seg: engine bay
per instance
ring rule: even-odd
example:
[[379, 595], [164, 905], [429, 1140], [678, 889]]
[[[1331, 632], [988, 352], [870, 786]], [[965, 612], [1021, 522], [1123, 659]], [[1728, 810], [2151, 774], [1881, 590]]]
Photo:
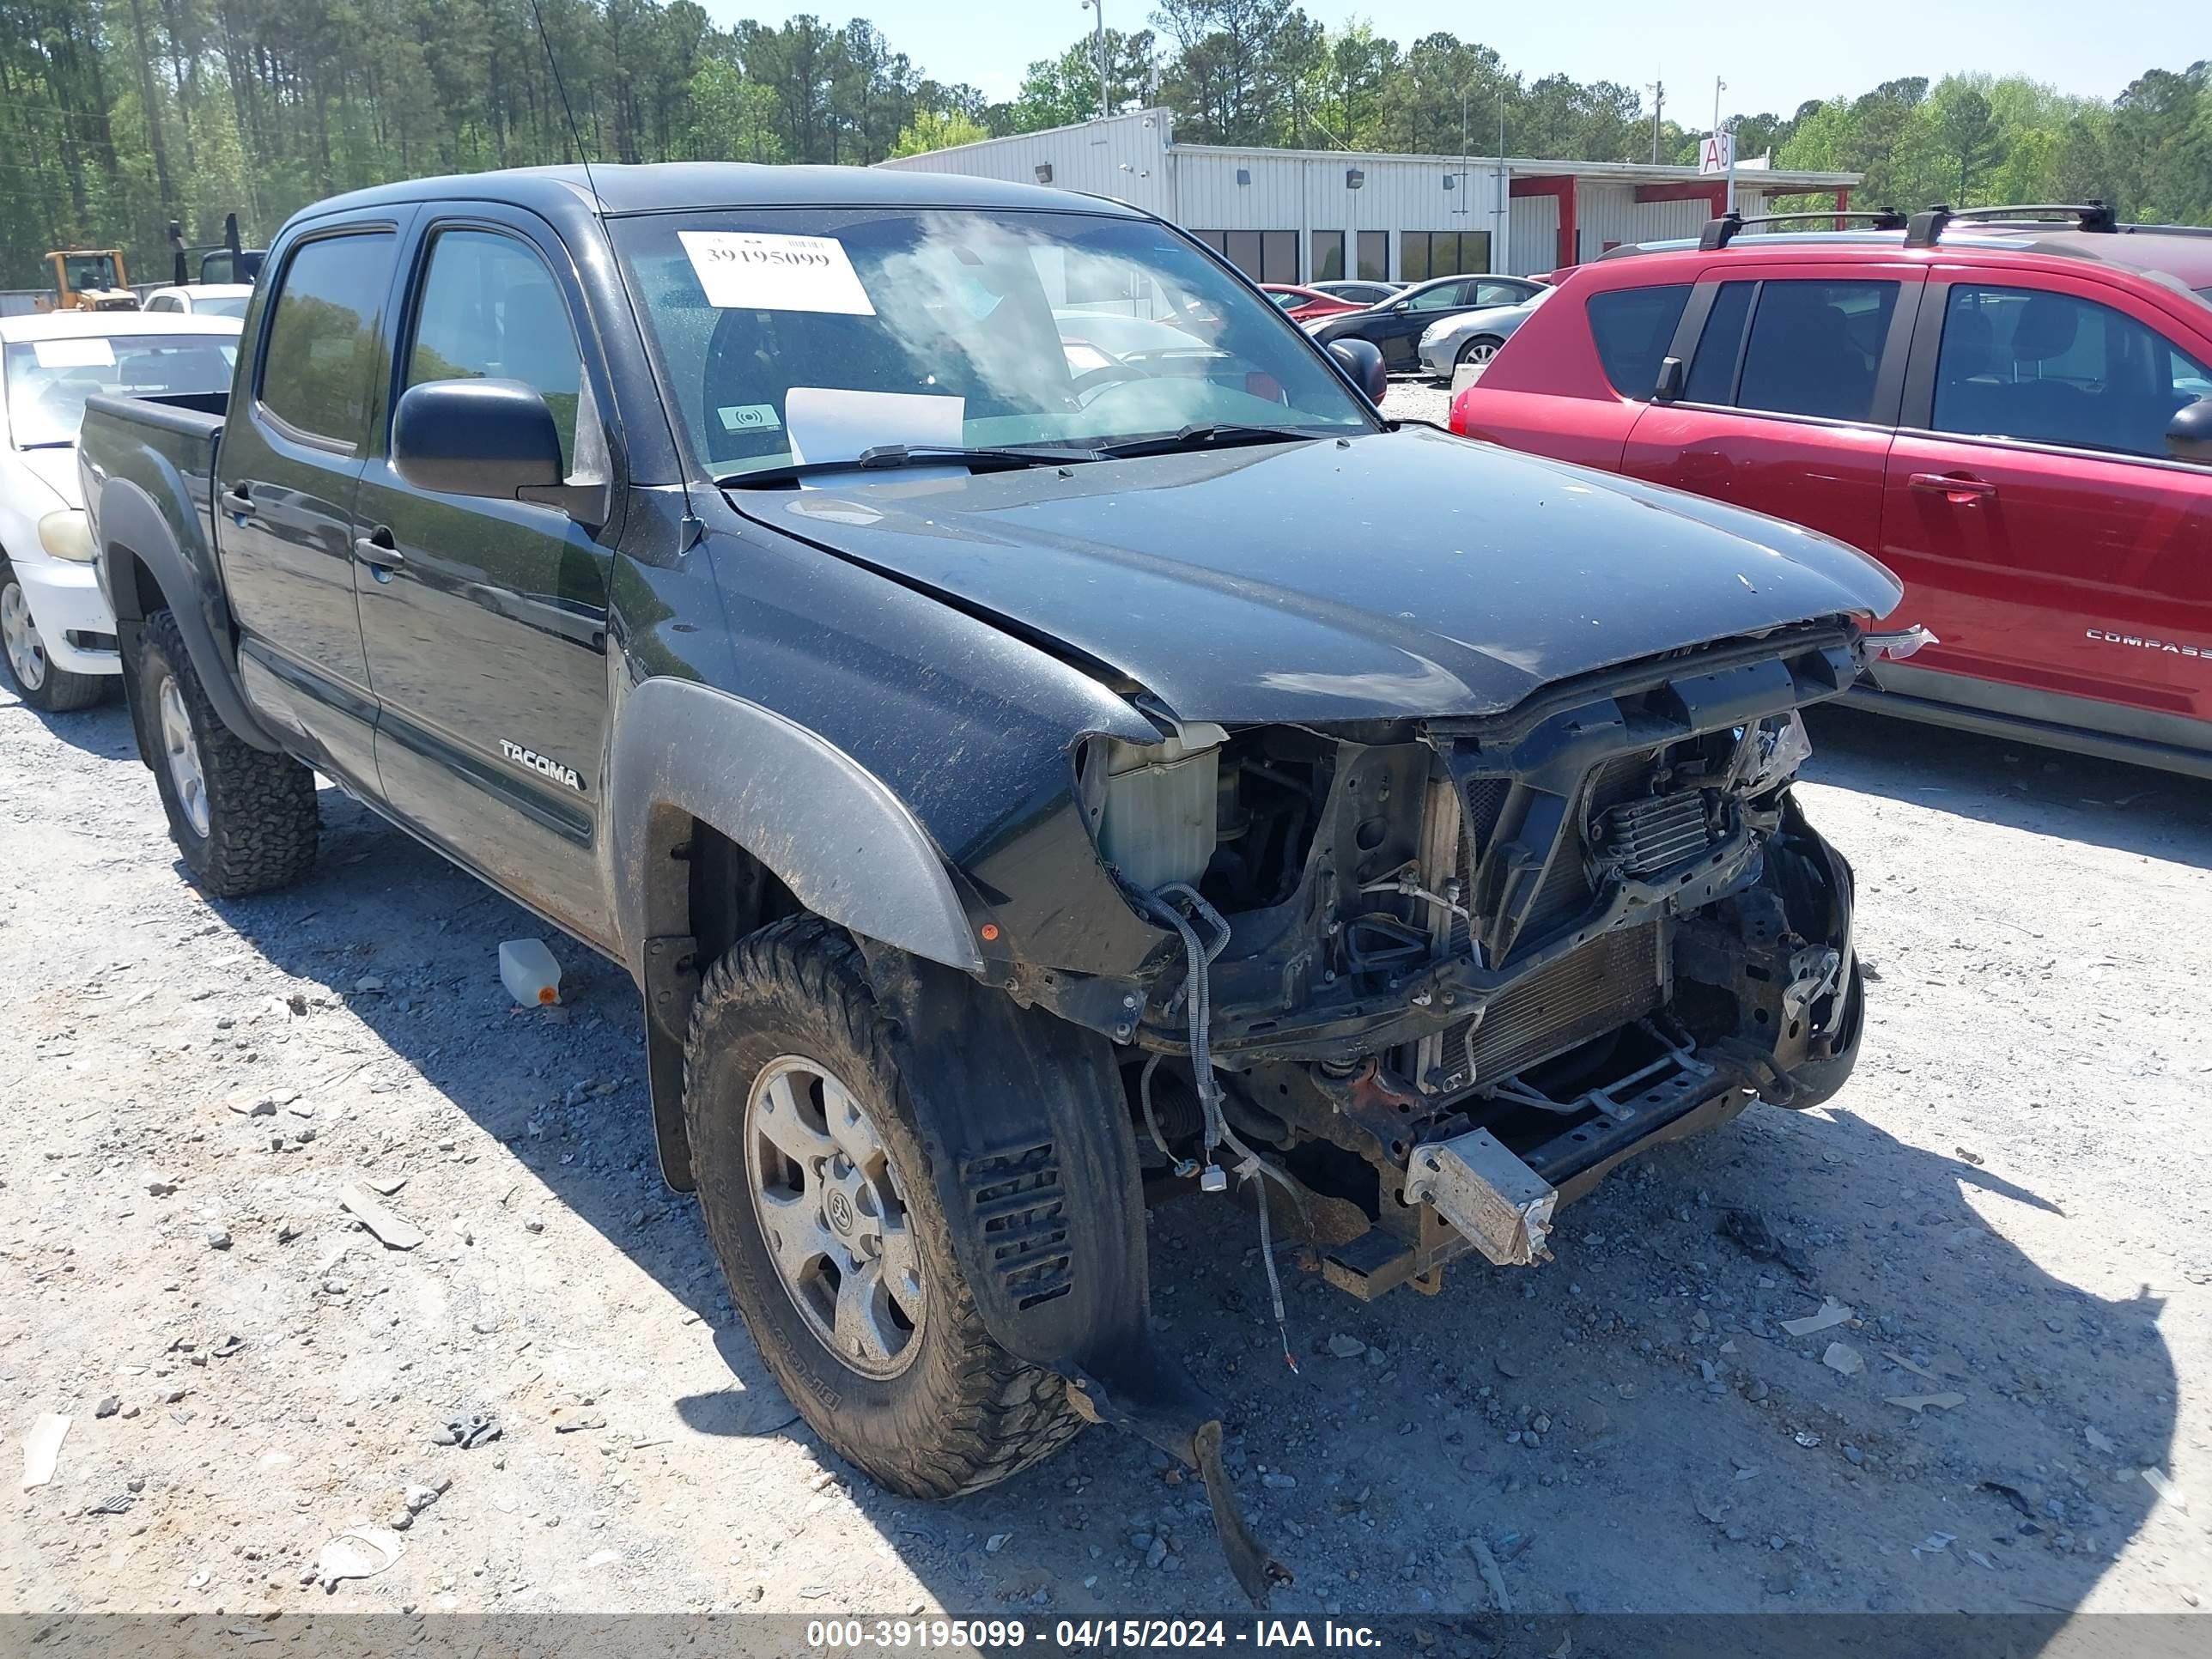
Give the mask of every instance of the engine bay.
[[[1082, 798], [1102, 853], [1171, 938], [1156, 954], [1139, 1016], [1121, 1052], [1140, 1148], [1153, 1170], [1219, 1187], [1218, 1158], [1288, 1188], [1332, 1278], [1362, 1294], [1428, 1277], [1472, 1241], [1439, 1221], [1438, 1147], [1448, 1143], [1571, 1197], [1626, 1152], [1731, 1115], [1758, 1097], [1789, 1101], [1807, 1065], [1832, 1065], [1854, 1032], [1848, 866], [1806, 824], [1788, 789], [1810, 749], [1796, 708], [1846, 676], [1849, 661], [1817, 650], [1790, 659], [1760, 654], [1562, 703], [1503, 729], [1440, 725], [1353, 732], [1178, 725], [1158, 748], [1086, 757]], [[1540, 1259], [1540, 1229], [1507, 1249]]]

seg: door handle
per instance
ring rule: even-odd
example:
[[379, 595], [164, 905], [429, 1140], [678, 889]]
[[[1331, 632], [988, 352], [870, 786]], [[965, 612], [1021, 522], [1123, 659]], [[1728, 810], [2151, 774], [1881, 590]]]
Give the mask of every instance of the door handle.
[[379, 573], [380, 579], [404, 564], [404, 555], [398, 550], [389, 527], [379, 526], [369, 534], [356, 538], [354, 544], [356, 557]]
[[1968, 506], [1995, 499], [1998, 493], [1996, 485], [1989, 481], [1971, 477], [1930, 473], [1914, 473], [1910, 477], [1910, 485], [1914, 490], [1943, 495], [1952, 505]]
[[227, 513], [240, 515], [249, 514], [253, 509], [249, 483], [240, 482], [225, 489], [221, 495], [221, 504]]

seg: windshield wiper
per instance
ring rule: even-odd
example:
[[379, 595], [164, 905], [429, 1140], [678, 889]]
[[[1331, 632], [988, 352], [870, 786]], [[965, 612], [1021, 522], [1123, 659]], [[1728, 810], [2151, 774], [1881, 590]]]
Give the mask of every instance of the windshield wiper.
[[59, 439], [17, 444], [16, 447], [22, 451], [70, 448], [74, 446], [75, 439]]
[[996, 471], [1107, 459], [1109, 452], [1095, 448], [1005, 446], [967, 447], [891, 443], [870, 447], [854, 459], [791, 463], [715, 478], [718, 488], [736, 489], [779, 486], [808, 476], [857, 471], [886, 471], [911, 466], [958, 465], [981, 471]]
[[1176, 453], [1197, 448], [1269, 443], [1308, 442], [1317, 435], [1312, 432], [1246, 424], [1222, 423], [1185, 426], [1176, 433], [1116, 442], [1103, 446], [1105, 453], [1115, 459]]

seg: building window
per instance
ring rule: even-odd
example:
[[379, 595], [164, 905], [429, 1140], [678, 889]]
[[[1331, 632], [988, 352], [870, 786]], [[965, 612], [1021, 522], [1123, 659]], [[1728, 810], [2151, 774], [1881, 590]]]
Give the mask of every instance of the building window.
[[1313, 266], [1312, 281], [1318, 282], [1340, 280], [1345, 277], [1345, 238], [1342, 231], [1314, 231], [1311, 238]]
[[1401, 234], [1401, 276], [1409, 283], [1440, 276], [1488, 271], [1489, 266], [1489, 233], [1465, 231], [1437, 232], [1406, 231]]
[[1389, 279], [1388, 242], [1388, 233], [1384, 231], [1359, 231], [1357, 238], [1358, 276], [1360, 280], [1385, 281]]
[[1299, 281], [1298, 234], [1290, 230], [1193, 231], [1194, 237], [1222, 254], [1233, 266], [1255, 281], [1279, 283], [1295, 283]]

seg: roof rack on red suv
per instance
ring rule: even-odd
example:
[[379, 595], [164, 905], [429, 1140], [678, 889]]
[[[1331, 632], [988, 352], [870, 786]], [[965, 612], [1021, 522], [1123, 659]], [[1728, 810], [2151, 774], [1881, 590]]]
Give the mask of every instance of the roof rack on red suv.
[[1744, 217], [1732, 211], [1706, 222], [1700, 234], [1698, 246], [1704, 252], [1725, 248], [1746, 226], [1817, 220], [1835, 222], [1848, 219], [1863, 219], [1870, 222], [1869, 228], [1879, 231], [1906, 229], [1907, 216], [1895, 209], [1837, 211], [1831, 210], [1802, 211]]
[[2115, 211], [2099, 199], [2079, 204], [2048, 204], [1995, 205], [1960, 210], [1940, 204], [1913, 214], [1905, 226], [1906, 247], [1934, 246], [1948, 225], [1964, 221], [1978, 222], [2008, 219], [2028, 221], [2035, 223], [2069, 222], [2073, 228], [2098, 234], [2116, 231], [2118, 222]]

